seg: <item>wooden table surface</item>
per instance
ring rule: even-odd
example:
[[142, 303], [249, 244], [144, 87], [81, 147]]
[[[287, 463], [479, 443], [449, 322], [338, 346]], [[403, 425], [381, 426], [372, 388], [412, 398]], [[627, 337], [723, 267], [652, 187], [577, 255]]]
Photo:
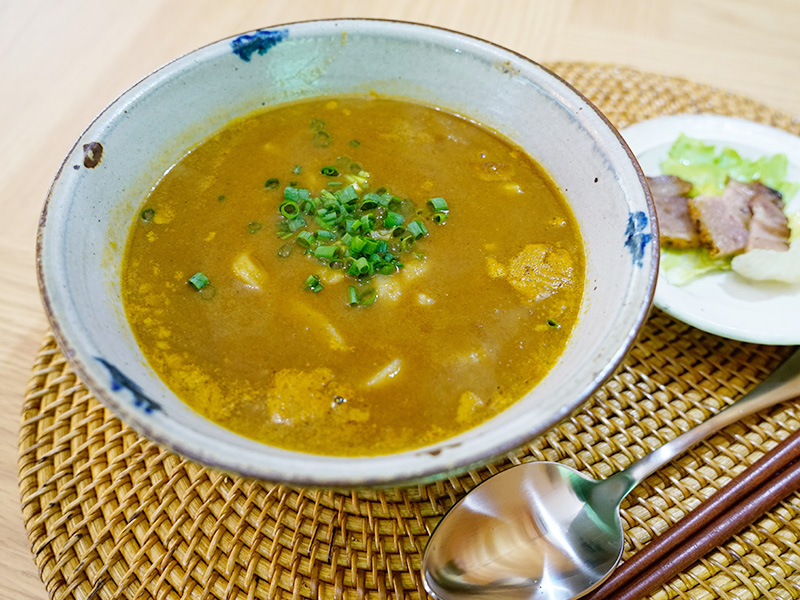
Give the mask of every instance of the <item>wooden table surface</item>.
[[37, 219], [49, 185], [66, 153], [89, 121], [119, 94], [159, 65], [208, 42], [259, 27], [312, 18], [355, 17], [385, 18], [428, 23], [466, 32], [515, 50], [539, 62], [569, 60], [624, 64], [652, 72], [681, 76], [751, 97], [800, 118], [800, 3], [796, 0], [243, 0], [231, 3], [214, 0], [139, 0], [133, 2], [34, 0], [0, 0], [0, 273], [0, 370], [0, 406], [5, 417], [0, 423], [0, 598], [44, 600], [47, 595], [32, 558], [19, 507], [17, 456], [20, 409], [30, 369], [48, 325], [39, 298], [34, 266]]

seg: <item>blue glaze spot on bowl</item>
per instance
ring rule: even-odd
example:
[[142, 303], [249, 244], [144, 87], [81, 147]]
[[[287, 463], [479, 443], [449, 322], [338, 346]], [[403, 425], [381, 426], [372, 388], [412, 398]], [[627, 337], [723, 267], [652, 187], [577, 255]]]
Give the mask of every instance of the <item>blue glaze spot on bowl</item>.
[[118, 391], [124, 389], [130, 391], [134, 398], [134, 405], [142, 410], [146, 413], [151, 413], [157, 410], [162, 410], [161, 405], [147, 396], [137, 384], [131, 380], [115, 366], [102, 358], [96, 357], [96, 360], [102, 364], [109, 372], [111, 376], [111, 387], [112, 391]]
[[645, 213], [641, 211], [636, 211], [629, 214], [625, 237], [625, 245], [631, 253], [634, 265], [642, 268], [645, 249], [652, 238], [652, 234], [644, 232], [648, 224], [648, 219]]
[[236, 38], [231, 41], [231, 46], [234, 53], [245, 62], [250, 62], [251, 58], [253, 54], [264, 55], [273, 47], [288, 37], [288, 30], [259, 30], [251, 34], [242, 35]]

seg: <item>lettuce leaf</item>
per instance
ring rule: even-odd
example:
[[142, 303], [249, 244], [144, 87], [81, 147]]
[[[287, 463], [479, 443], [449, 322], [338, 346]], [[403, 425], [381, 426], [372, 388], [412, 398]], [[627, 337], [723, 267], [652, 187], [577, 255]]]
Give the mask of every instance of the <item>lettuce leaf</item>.
[[712, 258], [704, 248], [692, 249], [684, 249], [662, 248], [660, 264], [669, 283], [675, 286], [683, 286], [700, 277], [713, 272], [727, 271], [731, 269], [731, 258]]
[[765, 185], [780, 192], [786, 201], [800, 189], [800, 184], [786, 181], [788, 166], [788, 157], [781, 153], [752, 160], [741, 157], [735, 150], [728, 148], [719, 149], [700, 140], [681, 134], [670, 149], [667, 157], [660, 165], [664, 174], [677, 176], [693, 184], [692, 196], [704, 194], [709, 195], [720, 195], [729, 177], [744, 182], [759, 181]]
[[[788, 157], [784, 154], [765, 156], [752, 160], [744, 158], [731, 148], [718, 148], [701, 140], [680, 134], [661, 164], [661, 172], [666, 175], [675, 175], [693, 184], [690, 196], [722, 194], [729, 177], [744, 182], [758, 181], [781, 193], [785, 202], [797, 193], [800, 184], [787, 181]], [[661, 265], [668, 282], [677, 286], [685, 285], [695, 279], [711, 272], [730, 270], [731, 258], [717, 259], [711, 257], [705, 249], [682, 250], [662, 248]], [[789, 217], [793, 240], [800, 233], [800, 211]]]

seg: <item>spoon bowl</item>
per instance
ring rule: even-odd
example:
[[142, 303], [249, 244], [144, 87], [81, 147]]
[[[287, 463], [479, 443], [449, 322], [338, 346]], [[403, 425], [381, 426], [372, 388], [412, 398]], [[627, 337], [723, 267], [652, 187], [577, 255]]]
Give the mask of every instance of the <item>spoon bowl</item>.
[[647, 476], [713, 432], [756, 411], [800, 395], [800, 352], [795, 352], [771, 375], [738, 401], [708, 420], [665, 444], [626, 468], [601, 481], [594, 480], [567, 466], [552, 462], [531, 462], [508, 469], [483, 482], [456, 504], [438, 524], [425, 550], [422, 563], [423, 581], [428, 592], [440, 600], [468, 600], [479, 596], [494, 595], [521, 600], [569, 600], [587, 594], [609, 576], [622, 556], [624, 537], [619, 511], [622, 500]]
[[[469, 494], [441, 523], [427, 548], [423, 568], [426, 574], [437, 574], [425, 580], [429, 591], [437, 597], [452, 600], [471, 598], [489, 589], [502, 590], [504, 597], [542, 600], [569, 597], [573, 589], [589, 590], [598, 584], [616, 564], [622, 554], [624, 539], [617, 505], [609, 495], [597, 493], [603, 484], [557, 462], [531, 462], [503, 472], [492, 478], [490, 487]], [[558, 580], [551, 576], [558, 572]]]

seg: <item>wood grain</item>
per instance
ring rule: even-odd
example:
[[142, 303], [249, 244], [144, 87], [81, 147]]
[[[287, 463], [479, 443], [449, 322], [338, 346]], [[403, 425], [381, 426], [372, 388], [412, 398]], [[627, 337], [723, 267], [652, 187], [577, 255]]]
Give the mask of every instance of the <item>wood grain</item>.
[[0, 193], [0, 269], [0, 368], [2, 372], [0, 403], [6, 416], [0, 425], [0, 508], [4, 517], [0, 522], [0, 597], [43, 600], [48, 596], [36, 572], [20, 513], [16, 461], [20, 406], [34, 356], [48, 326], [38, 296], [35, 272], [35, 240], [38, 217], [49, 186], [65, 154], [90, 120], [121, 92], [160, 65], [207, 42], [255, 28], [310, 18], [355, 17], [386, 18], [428, 23], [476, 35], [526, 55], [539, 62], [567, 60], [619, 63], [648, 71], [681, 76], [750, 97], [800, 117], [800, 5], [794, 0], [541, 0], [371, 0], [244, 0], [234, 3], [205, 0], [141, 0], [129, 3], [81, 1], [5, 0], [0, 4]]

